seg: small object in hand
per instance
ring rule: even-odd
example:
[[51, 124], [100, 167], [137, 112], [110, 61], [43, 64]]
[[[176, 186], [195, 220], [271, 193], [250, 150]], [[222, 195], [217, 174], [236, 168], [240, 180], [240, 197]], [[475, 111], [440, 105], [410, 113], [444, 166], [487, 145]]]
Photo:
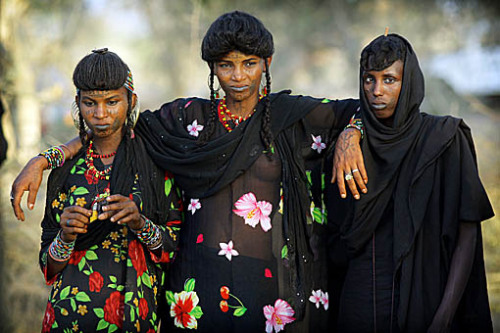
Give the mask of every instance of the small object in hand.
[[350, 172], [345, 175], [345, 180], [348, 181], [353, 179], [352, 172]]
[[92, 214], [89, 222], [91, 223], [95, 221], [102, 212], [103, 214], [103, 210], [102, 208], [107, 205], [108, 205], [108, 203], [105, 199], [105, 197], [102, 198], [94, 203], [92, 207]]

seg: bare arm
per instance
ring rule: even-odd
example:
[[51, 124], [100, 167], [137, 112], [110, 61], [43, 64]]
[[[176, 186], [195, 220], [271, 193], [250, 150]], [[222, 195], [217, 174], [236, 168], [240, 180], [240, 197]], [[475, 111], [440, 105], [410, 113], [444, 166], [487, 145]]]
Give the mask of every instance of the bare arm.
[[337, 182], [340, 194], [342, 198], [346, 198], [345, 180], [344, 175], [351, 174], [353, 178], [347, 180], [347, 184], [355, 199], [359, 199], [358, 186], [362, 193], [367, 193], [366, 185], [368, 180], [360, 146], [361, 134], [359, 131], [353, 128], [350, 128], [345, 130], [340, 134], [335, 147], [334, 161], [332, 173], [332, 183]]
[[459, 228], [459, 232], [457, 244], [453, 255], [449, 274], [444, 294], [439, 307], [428, 330], [428, 333], [445, 332], [449, 332], [454, 316], [468, 281], [472, 268], [474, 260], [477, 238], [477, 224], [461, 222]]
[[[82, 234], [87, 233], [87, 229], [89, 222], [89, 218], [91, 214], [91, 211], [79, 206], [69, 206], [71, 207], [66, 207], [61, 215], [60, 221], [61, 231], [61, 238], [65, 243], [70, 243], [76, 240], [78, 234]], [[56, 261], [48, 254], [46, 278], [49, 280], [60, 272], [66, 267], [68, 260], [64, 261]]]
[[[28, 191], [28, 196], [27, 201], [28, 209], [32, 210], [34, 207], [37, 193], [41, 184], [43, 173], [48, 167], [48, 161], [42, 156], [35, 156], [25, 166], [13, 182], [11, 190], [11, 204], [17, 219], [23, 221], [25, 220], [24, 211], [22, 210], [20, 205], [22, 197], [25, 191]], [[78, 152], [82, 145], [79, 138], [75, 138], [62, 146], [66, 156], [66, 159], [70, 159]]]

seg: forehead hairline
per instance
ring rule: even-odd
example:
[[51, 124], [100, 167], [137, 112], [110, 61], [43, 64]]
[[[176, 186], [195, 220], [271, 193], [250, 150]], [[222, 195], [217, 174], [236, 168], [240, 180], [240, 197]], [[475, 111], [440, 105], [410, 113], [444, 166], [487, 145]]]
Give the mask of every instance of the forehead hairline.
[[385, 76], [394, 76], [398, 75], [396, 68], [397, 67], [394, 67], [389, 70], [389, 68], [393, 66], [399, 61], [401, 62], [401, 75], [403, 74], [404, 68], [404, 63], [401, 59], [397, 59], [397, 60], [387, 67], [383, 69], [378, 71], [374, 70], [368, 70], [370, 71], [364, 70], [363, 71], [363, 75], [373, 75], [373, 73], [380, 73], [388, 70], [389, 71], [383, 74]]
[[[231, 61], [231, 59], [238, 58], [247, 58], [244, 60], [251, 60], [248, 58], [262, 59], [262, 57], [258, 56], [253, 54], [249, 55], [237, 50], [234, 50], [229, 52], [219, 59], [218, 61]], [[234, 56], [229, 56], [232, 54]]]

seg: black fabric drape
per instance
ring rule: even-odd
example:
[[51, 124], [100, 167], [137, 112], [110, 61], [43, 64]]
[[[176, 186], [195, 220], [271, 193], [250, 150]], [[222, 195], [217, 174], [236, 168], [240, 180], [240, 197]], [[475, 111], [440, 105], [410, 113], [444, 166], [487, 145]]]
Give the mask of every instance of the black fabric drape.
[[[473, 143], [469, 128], [459, 119], [451, 117], [437, 117], [420, 113], [419, 108], [424, 96], [424, 80], [415, 53], [407, 41], [395, 34], [407, 44], [402, 86], [392, 128], [381, 124], [370, 110], [363, 88], [362, 70], [360, 76], [361, 113], [366, 132], [362, 147], [366, 167], [370, 180], [368, 194], [362, 196], [359, 201], [334, 199], [330, 202], [329, 219], [335, 226], [330, 227], [338, 233], [342, 244], [335, 247], [341, 252], [346, 252], [351, 257], [355, 256], [372, 237], [390, 200], [394, 199], [393, 254], [395, 276], [400, 273], [400, 296], [397, 314], [400, 328], [406, 332], [424, 332], [441, 301], [457, 239], [459, 222], [479, 222], [493, 216], [492, 209], [478, 175]], [[472, 276], [461, 304], [462, 313], [467, 313], [469, 321], [478, 327], [491, 327], [482, 259], [481, 239], [479, 239], [473, 273], [475, 285]], [[333, 253], [333, 259], [341, 262], [346, 258], [340, 253]], [[470, 304], [476, 304], [476, 309], [471, 308]]]
[[[110, 179], [110, 194], [121, 194], [128, 197], [132, 187], [136, 173], [139, 177], [139, 184], [143, 201], [142, 213], [157, 224], [165, 224], [170, 203], [164, 193], [164, 172], [152, 162], [140, 137], [136, 136], [132, 139], [125, 136], [122, 140], [113, 163], [113, 168]], [[83, 147], [80, 151], [71, 161], [67, 161], [61, 168], [55, 169], [50, 174], [47, 187], [47, 196], [44, 217], [42, 221], [42, 248], [48, 247], [61, 228], [55, 217], [51, 212], [51, 202], [63, 189], [70, 170], [80, 158], [84, 157], [87, 147]], [[75, 250], [82, 250], [101, 242], [116, 225], [108, 220], [89, 225], [88, 233], [78, 235], [75, 246]]]
[[[189, 197], [201, 198], [208, 197], [232, 182], [255, 162], [264, 149], [260, 135], [264, 103], [259, 103], [251, 120], [237, 127], [226, 135], [216, 138], [201, 146], [197, 142], [195, 137], [188, 135], [183, 127], [183, 106], [179, 108], [178, 116], [180, 121], [176, 124], [173, 131], [169, 133], [162, 124], [160, 113], [144, 112], [139, 119], [137, 129], [145, 138], [150, 154], [158, 164], [173, 173], [177, 183]], [[272, 106], [271, 129], [275, 137], [275, 145], [282, 162], [282, 180], [285, 203], [283, 225], [284, 238], [287, 242], [290, 264], [290, 284], [294, 295], [296, 310], [296, 318], [301, 319], [304, 314], [307, 275], [305, 265], [311, 253], [306, 227], [306, 217], [308, 198], [304, 166], [300, 154], [300, 145], [295, 144], [294, 135], [285, 131], [319, 104], [322, 100], [301, 96], [289, 96], [290, 90], [270, 95]], [[297, 104], [297, 98], [302, 101]]]

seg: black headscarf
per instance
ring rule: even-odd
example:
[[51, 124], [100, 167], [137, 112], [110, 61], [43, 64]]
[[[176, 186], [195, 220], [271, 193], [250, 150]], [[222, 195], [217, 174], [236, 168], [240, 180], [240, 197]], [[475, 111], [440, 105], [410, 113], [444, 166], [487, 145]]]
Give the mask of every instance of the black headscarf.
[[382, 124], [370, 110], [369, 104], [365, 95], [363, 85], [363, 69], [360, 69], [360, 110], [366, 133], [366, 137], [362, 143], [362, 147], [366, 169], [370, 179], [370, 191], [356, 204], [352, 223], [345, 229], [344, 237], [350, 251], [358, 252], [374, 232], [391, 197], [399, 175], [403, 161], [414, 145], [417, 136], [420, 130], [422, 119], [420, 112], [420, 106], [424, 97], [424, 79], [415, 54], [411, 46], [406, 40], [399, 36], [391, 34], [402, 39], [407, 47], [406, 58], [404, 62], [403, 82], [397, 106], [394, 115], [394, 121], [391, 127]]
[[[110, 194], [121, 194], [128, 197], [131, 192], [136, 173], [139, 177], [138, 181], [141, 192], [142, 204], [142, 213], [157, 224], [165, 224], [170, 204], [164, 192], [164, 172], [152, 162], [141, 138], [137, 135], [132, 139], [124, 135], [116, 154], [110, 179]], [[71, 169], [80, 158], [85, 156], [87, 146], [84, 146], [76, 156], [61, 167], [52, 171], [49, 177], [47, 188], [47, 195], [45, 213], [42, 223], [42, 249], [49, 246], [61, 228], [51, 210], [51, 203], [58, 195], [64, 187], [67, 178]], [[118, 225], [107, 220], [89, 225], [88, 233], [78, 235], [75, 246], [75, 250], [83, 250], [101, 242]]]
[[[410, 332], [418, 332], [430, 322], [442, 298], [449, 267], [456, 243], [459, 221], [479, 222], [494, 215], [484, 189], [478, 177], [475, 152], [470, 130], [461, 119], [450, 117], [438, 117], [420, 113], [420, 105], [424, 97], [424, 79], [415, 54], [410, 44], [402, 37], [392, 34], [403, 41], [406, 46], [402, 86], [392, 126], [387, 126], [379, 122], [370, 109], [363, 87], [363, 70], [360, 71], [360, 93], [361, 115], [367, 133], [362, 145], [365, 164], [370, 180], [370, 191], [358, 201], [340, 202], [336, 209], [347, 208], [345, 212], [341, 212], [340, 236], [350, 256], [360, 252], [374, 233], [390, 201], [393, 200], [393, 252], [394, 274], [400, 273], [398, 320], [399, 327]], [[484, 322], [487, 327], [489, 314], [479, 225], [478, 240], [473, 272], [462, 299], [463, 310], [475, 324]], [[430, 240], [429, 234], [440, 236]], [[439, 260], [428, 260], [433, 257]]]

